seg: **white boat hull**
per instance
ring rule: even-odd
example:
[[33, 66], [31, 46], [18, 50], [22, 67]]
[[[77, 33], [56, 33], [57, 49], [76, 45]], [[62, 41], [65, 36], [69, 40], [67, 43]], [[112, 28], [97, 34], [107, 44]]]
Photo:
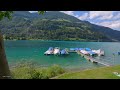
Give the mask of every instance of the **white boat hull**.
[[49, 55], [53, 54], [53, 51], [47, 51], [43, 54], [48, 55]]
[[60, 49], [54, 49], [54, 50], [53, 54], [58, 55], [56, 54], [60, 54]]

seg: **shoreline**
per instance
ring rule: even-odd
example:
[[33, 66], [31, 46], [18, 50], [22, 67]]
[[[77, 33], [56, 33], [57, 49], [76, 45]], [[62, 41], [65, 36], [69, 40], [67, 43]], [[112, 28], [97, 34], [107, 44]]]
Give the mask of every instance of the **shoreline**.
[[66, 69], [56, 64], [57, 65], [53, 65], [45, 68], [43, 67], [35, 67], [37, 66], [32, 67], [27, 64], [20, 66], [18, 65], [19, 66], [12, 68], [10, 68], [10, 70], [12, 74], [12, 78], [17, 79], [32, 79], [30, 78], [35, 79], [35, 78], [38, 79], [63, 79], [61, 78], [65, 79], [63, 78], [70, 79], [68, 78], [73, 79], [77, 79], [82, 78], [80, 79], [89, 78], [113, 78], [115, 77], [111, 74], [116, 71], [117, 72], [119, 72], [120, 66], [120, 65], [107, 66], [101, 67], [91, 68], [87, 69], [83, 69], [75, 70], [75, 69], [71, 71], [71, 70]]
[[120, 79], [120, 76], [114, 74], [114, 72], [115, 72], [119, 73], [120, 69], [120, 65], [114, 65], [112, 66], [108, 66], [92, 69], [88, 69], [80, 71], [66, 72], [60, 75], [50, 78], [51, 79]]
[[[61, 42], [65, 41], [68, 42], [66, 41], [71, 42], [69, 41], [74, 42], [72, 41], [77, 42], [99, 42], [97, 41], [86, 41], [74, 40], [45, 40], [37, 39], [25, 40], [15, 40], [17, 39], [13, 40], [5, 40], [4, 38], [4, 41], [61, 41]], [[98, 41], [101, 42], [116, 42], [120, 43], [120, 41]]]
[[102, 66], [98, 65], [97, 67], [85, 67], [87, 68], [83, 67], [85, 68], [80, 67], [76, 67], [72, 68], [63, 66], [58, 64], [46, 65], [41, 65], [43, 64], [40, 65], [36, 63], [32, 62], [27, 61], [29, 62], [25, 61], [23, 64], [23, 62], [9, 63], [7, 64], [9, 64], [9, 68], [12, 69], [17, 68], [19, 66], [23, 65], [24, 66], [25, 65], [32, 66], [36, 68], [48, 68], [52, 66], [57, 65], [64, 69], [66, 72], [74, 72], [88, 70], [95, 69], [104, 67], [108, 67], [106, 66]]

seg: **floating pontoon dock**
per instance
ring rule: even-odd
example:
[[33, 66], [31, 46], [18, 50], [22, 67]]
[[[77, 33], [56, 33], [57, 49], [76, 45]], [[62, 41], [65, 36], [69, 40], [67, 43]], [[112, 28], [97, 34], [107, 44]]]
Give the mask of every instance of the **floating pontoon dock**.
[[[113, 65], [109, 63], [102, 60], [97, 59], [92, 56], [99, 55], [97, 56], [101, 56], [104, 55], [104, 51], [100, 51], [100, 49], [98, 50], [93, 50], [89, 48], [73, 48], [67, 49], [67, 48], [62, 50], [61, 51], [58, 47], [53, 49], [53, 47], [51, 50], [51, 47], [44, 53], [48, 55], [52, 54], [56, 54], [57, 52], [57, 55], [66, 55], [70, 53], [74, 53], [73, 52], [78, 54], [85, 58], [85, 59], [90, 61], [94, 63], [98, 63], [106, 66], [111, 66]], [[56, 50], [58, 51], [55, 51]], [[120, 55], [120, 52], [119, 53]]]
[[98, 63], [106, 66], [111, 66], [113, 65], [106, 62], [98, 60], [90, 56], [85, 55], [83, 54], [79, 51], [77, 51], [77, 53], [86, 59], [94, 63]]

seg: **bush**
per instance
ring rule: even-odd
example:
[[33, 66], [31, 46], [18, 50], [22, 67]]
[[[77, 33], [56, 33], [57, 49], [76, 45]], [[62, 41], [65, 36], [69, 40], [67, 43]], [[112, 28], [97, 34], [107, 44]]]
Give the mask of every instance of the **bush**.
[[23, 64], [20, 64], [16, 67], [12, 69], [11, 70], [12, 75], [13, 79], [48, 79], [52, 77], [54, 77], [60, 74], [62, 74], [66, 71], [64, 69], [57, 65], [54, 65], [50, 67], [45, 68], [41, 67], [43, 68], [33, 66], [30, 62], [30, 64], [25, 64], [27, 63]]
[[64, 69], [57, 65], [54, 65], [50, 67], [47, 69], [47, 74], [50, 78], [53, 77], [54, 77], [60, 74], [62, 74], [66, 71]]

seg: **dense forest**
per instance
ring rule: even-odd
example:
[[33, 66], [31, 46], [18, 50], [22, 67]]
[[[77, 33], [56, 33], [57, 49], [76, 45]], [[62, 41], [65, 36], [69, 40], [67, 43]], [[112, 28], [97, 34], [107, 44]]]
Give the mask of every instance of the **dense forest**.
[[120, 41], [120, 32], [109, 28], [92, 24], [86, 21], [82, 21], [72, 16], [65, 14], [61, 12], [55, 11], [47, 12], [43, 15], [38, 15], [38, 13], [31, 13], [27, 11], [16, 11], [13, 15], [12, 21], [5, 18], [4, 20], [0, 21], [0, 30], [1, 30], [4, 37], [4, 39], [9, 40], [17, 39], [18, 40], [28, 40], [32, 39], [47, 40], [72, 40], [89, 41]]

